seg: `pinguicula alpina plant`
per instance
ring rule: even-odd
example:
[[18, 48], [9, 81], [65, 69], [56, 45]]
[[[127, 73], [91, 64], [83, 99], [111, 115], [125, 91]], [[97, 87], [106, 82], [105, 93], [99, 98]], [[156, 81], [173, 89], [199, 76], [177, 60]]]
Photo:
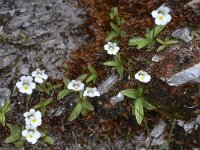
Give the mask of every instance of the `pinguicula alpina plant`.
[[151, 16], [152, 14], [152, 16], [155, 20], [155, 24], [158, 25], [163, 25], [161, 26], [165, 25], [171, 21], [172, 19], [171, 15], [169, 14], [170, 10], [170, 8], [169, 8], [164, 5], [160, 6], [157, 10], [152, 11]]
[[151, 76], [145, 71], [142, 70], [138, 71], [135, 75], [135, 79], [139, 80], [140, 82], [147, 83], [151, 80]]
[[129, 45], [132, 46], [136, 47], [138, 49], [147, 48], [151, 49], [155, 45], [156, 39], [156, 38], [158, 35], [172, 19], [171, 15], [169, 14], [170, 10], [171, 9], [163, 5], [156, 10], [152, 11], [151, 16], [155, 19], [155, 23], [156, 25], [152, 30], [148, 29], [146, 30], [145, 37], [135, 37], [130, 39], [129, 41]]
[[24, 113], [23, 115], [25, 118], [25, 122], [26, 126], [25, 130], [22, 131], [22, 135], [27, 138], [26, 139], [27, 141], [33, 144], [35, 144], [40, 137], [41, 135], [39, 131], [38, 132], [37, 127], [41, 125], [42, 123], [42, 121], [41, 116], [42, 118], [41, 112], [37, 110], [36, 112], [34, 109], [30, 109], [30, 110]]
[[83, 96], [87, 97], [85, 96], [92, 97], [98, 96], [99, 98], [100, 94], [95, 86], [94, 88], [87, 87], [84, 92], [83, 95]]
[[33, 89], [37, 88], [36, 87], [36, 84], [33, 82], [33, 78], [30, 76], [22, 76], [20, 79], [20, 81], [16, 83], [16, 87], [18, 88], [21, 93], [25, 93], [29, 95], [31, 95], [33, 91]]
[[114, 70], [116, 69], [118, 73], [121, 77], [123, 76], [123, 72], [124, 70], [123, 65], [119, 52], [118, 52], [120, 49], [117, 45], [116, 43], [108, 42], [108, 43], [104, 45], [104, 50], [107, 51], [108, 54], [110, 55], [114, 55], [114, 60], [112, 61], [108, 61], [104, 63], [104, 65], [112, 67]]
[[84, 88], [84, 84], [80, 81], [73, 80], [68, 84], [67, 88], [70, 90], [78, 91], [82, 91]]
[[45, 70], [40, 70], [38, 67], [35, 72], [34, 70], [32, 73], [32, 77], [34, 77], [34, 81], [37, 83], [43, 83], [45, 79], [46, 81], [48, 77], [45, 73]]
[[23, 115], [25, 118], [26, 125], [30, 125], [34, 127], [40, 126], [42, 123], [42, 119], [41, 118], [42, 116], [40, 111], [39, 110], [35, 111], [34, 109], [30, 109], [29, 111], [24, 113]]
[[64, 89], [60, 91], [57, 98], [58, 100], [62, 99], [66, 96], [71, 93], [78, 94], [79, 94], [79, 96], [76, 100], [75, 98], [76, 105], [70, 115], [69, 120], [69, 121], [73, 121], [74, 120], [81, 114], [85, 116], [87, 115], [88, 111], [93, 111], [94, 109], [93, 107], [87, 98], [87, 97], [91, 97], [92, 98], [97, 96], [99, 97], [100, 95], [96, 87], [90, 88], [91, 87], [86, 87], [85, 89], [85, 84], [82, 82], [87, 79], [88, 75], [87, 74], [83, 74], [75, 79], [76, 80], [71, 80], [71, 81], [67, 78], [65, 78], [63, 79], [64, 83]]
[[109, 15], [111, 20], [110, 24], [111, 30], [107, 36], [105, 40], [107, 42], [115, 40], [115, 38], [122, 37], [126, 36], [125, 35], [125, 32], [120, 29], [121, 27], [121, 23], [122, 25], [123, 21], [119, 15], [118, 10], [118, 8], [116, 7], [112, 7], [110, 11], [110, 14]]
[[22, 131], [22, 134], [26, 139], [29, 143], [35, 144], [41, 136], [40, 132], [37, 130], [37, 128], [30, 125], [26, 125], [26, 129]]

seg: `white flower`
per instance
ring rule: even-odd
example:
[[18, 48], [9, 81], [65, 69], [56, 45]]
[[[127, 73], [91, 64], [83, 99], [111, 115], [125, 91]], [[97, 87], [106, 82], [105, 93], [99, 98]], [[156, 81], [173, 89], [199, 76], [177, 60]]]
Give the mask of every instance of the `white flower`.
[[98, 96], [99, 98], [100, 94], [97, 90], [97, 88], [93, 87], [95, 88], [91, 88], [87, 87], [84, 92], [83, 95], [84, 96], [85, 96], [93, 97]]
[[26, 137], [26, 140], [31, 143], [34, 144], [38, 141], [37, 140], [41, 137], [41, 135], [39, 131], [37, 131], [36, 127], [34, 127], [29, 125], [25, 127], [27, 128], [26, 129], [22, 131], [22, 136]]
[[19, 90], [21, 93], [32, 94], [32, 90], [35, 89], [36, 85], [33, 81], [32, 83], [33, 79], [31, 76], [23, 76], [19, 79], [22, 81], [16, 83], [16, 87], [20, 89]]
[[156, 25], [165, 25], [170, 22], [172, 18], [170, 14], [169, 15], [170, 10], [169, 8], [163, 5], [161, 6], [156, 10], [152, 11], [151, 15], [153, 15], [151, 16], [156, 19], [155, 20]]
[[116, 55], [117, 53], [120, 49], [117, 45], [118, 44], [109, 42], [105, 45], [104, 46], [105, 51], [106, 50], [109, 55]]
[[146, 83], [150, 81], [151, 80], [151, 76], [145, 71], [141, 70], [135, 74], [135, 79], [139, 80], [141, 82]]
[[45, 70], [40, 70], [38, 67], [35, 72], [34, 70], [32, 73], [32, 77], [36, 77], [34, 78], [35, 82], [39, 83], [43, 83], [43, 78], [45, 80], [49, 77], [45, 74]]
[[73, 80], [68, 84], [67, 88], [71, 90], [78, 91], [80, 91], [84, 89], [84, 84], [80, 81]]
[[30, 109], [29, 112], [26, 112], [22, 115], [25, 117], [26, 125], [30, 125], [34, 127], [40, 126], [42, 123], [42, 121], [41, 116], [42, 118], [41, 112], [37, 110], [36, 112], [34, 109]]

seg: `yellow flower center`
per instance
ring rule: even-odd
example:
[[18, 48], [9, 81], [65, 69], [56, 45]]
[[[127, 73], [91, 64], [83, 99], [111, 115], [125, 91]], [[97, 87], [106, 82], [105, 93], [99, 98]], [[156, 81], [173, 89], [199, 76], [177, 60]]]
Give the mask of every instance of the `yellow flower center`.
[[28, 86], [26, 85], [24, 85], [24, 90], [28, 90]]
[[33, 124], [34, 123], [38, 121], [35, 119], [32, 120]]
[[29, 138], [31, 138], [32, 140], [33, 136], [32, 133], [31, 135], [30, 133]]
[[164, 18], [164, 16], [163, 15], [159, 15], [158, 18], [159, 20], [163, 20]]

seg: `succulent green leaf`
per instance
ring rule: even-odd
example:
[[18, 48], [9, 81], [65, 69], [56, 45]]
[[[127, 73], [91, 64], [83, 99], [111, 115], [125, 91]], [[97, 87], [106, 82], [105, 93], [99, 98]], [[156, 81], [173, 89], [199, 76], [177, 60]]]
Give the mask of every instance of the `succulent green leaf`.
[[120, 63], [116, 61], [108, 61], [104, 63], [103, 64], [103, 65], [115, 67], [120, 66]]
[[140, 97], [136, 99], [135, 102], [135, 109], [134, 107], [135, 112], [135, 116], [138, 124], [141, 124], [144, 116], [143, 105], [143, 97]]
[[137, 91], [136, 89], [128, 89], [120, 91], [122, 94], [130, 98], [136, 99], [137, 97], [138, 92]]
[[70, 90], [66, 89], [64, 89], [60, 91], [57, 97], [58, 100], [62, 99], [70, 93]]
[[82, 110], [82, 104], [81, 103], [77, 103], [77, 104], [74, 109], [71, 113], [69, 119], [70, 122], [76, 119], [80, 114]]

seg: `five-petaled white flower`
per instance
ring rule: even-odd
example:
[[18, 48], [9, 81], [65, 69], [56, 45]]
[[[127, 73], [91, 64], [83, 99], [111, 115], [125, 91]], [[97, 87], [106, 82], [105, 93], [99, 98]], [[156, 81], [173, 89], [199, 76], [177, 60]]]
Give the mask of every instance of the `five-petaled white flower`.
[[34, 70], [32, 73], [32, 77], [36, 77], [34, 79], [35, 82], [39, 83], [43, 83], [43, 80], [45, 80], [49, 77], [45, 74], [45, 70], [40, 70], [38, 67], [35, 72]]
[[170, 22], [172, 18], [170, 14], [169, 15], [170, 10], [171, 9], [163, 5], [161, 6], [156, 10], [152, 11], [151, 15], [152, 15], [154, 19], [155, 17], [155, 21], [156, 25], [165, 25]]
[[151, 80], [151, 76], [145, 71], [141, 70], [135, 74], [135, 79], [139, 80], [140, 82], [147, 83]]
[[25, 118], [26, 125], [30, 125], [34, 127], [40, 126], [42, 123], [42, 118], [41, 120], [42, 115], [41, 117], [41, 112], [37, 110], [36, 112], [34, 109], [30, 109], [29, 112], [25, 112], [23, 115]]
[[32, 83], [33, 79], [31, 76], [23, 76], [19, 79], [22, 81], [16, 83], [16, 87], [20, 89], [19, 90], [21, 93], [32, 94], [32, 90], [35, 89], [36, 85], [33, 81]]
[[67, 88], [71, 90], [78, 91], [84, 90], [84, 84], [80, 81], [73, 80], [68, 84]]
[[108, 42], [105, 46], [104, 44], [104, 49], [106, 50], [109, 55], [116, 55], [117, 53], [120, 49], [117, 45], [117, 43]]
[[84, 92], [83, 95], [84, 96], [85, 96], [93, 97], [98, 96], [99, 98], [100, 94], [97, 89], [96, 87], [92, 88], [87, 87]]
[[27, 125], [25, 130], [22, 131], [22, 135], [27, 138], [26, 139], [26, 140], [31, 143], [34, 144], [38, 141], [37, 140], [41, 137], [41, 135], [39, 131], [37, 131], [36, 127], [30, 126], [32, 125]]

